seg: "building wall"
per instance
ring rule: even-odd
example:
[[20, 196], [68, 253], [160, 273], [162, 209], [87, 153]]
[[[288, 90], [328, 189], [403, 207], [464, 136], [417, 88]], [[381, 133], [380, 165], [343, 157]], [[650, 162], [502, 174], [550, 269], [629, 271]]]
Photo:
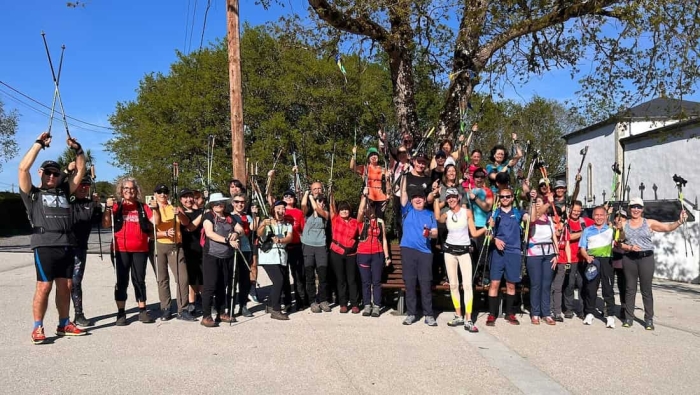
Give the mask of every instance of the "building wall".
[[[612, 175], [611, 167], [614, 161], [616, 144], [615, 139], [616, 124], [610, 124], [582, 135], [572, 137], [567, 142], [567, 175], [568, 195], [573, 193], [576, 173], [581, 162], [580, 152], [585, 146], [589, 146], [582, 173], [582, 178], [578, 200], [582, 201], [585, 206], [594, 206], [593, 197], [595, 195], [595, 204], [600, 204], [603, 200], [601, 193], [605, 189], [609, 200]], [[588, 173], [589, 163], [592, 173], [592, 185]], [[587, 193], [589, 185], [593, 186], [590, 194]]]

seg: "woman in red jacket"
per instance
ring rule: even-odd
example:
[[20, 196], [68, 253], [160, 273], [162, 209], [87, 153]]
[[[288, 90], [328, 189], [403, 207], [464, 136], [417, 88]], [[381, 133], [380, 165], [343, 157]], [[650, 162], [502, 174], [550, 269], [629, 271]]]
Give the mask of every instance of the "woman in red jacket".
[[337, 283], [338, 301], [341, 313], [348, 313], [348, 303], [349, 301], [352, 313], [357, 315], [360, 311], [359, 306], [359, 299], [356, 275], [356, 253], [358, 229], [358, 224], [356, 219], [350, 216], [351, 208], [348, 202], [342, 202], [336, 207], [334, 193], [330, 192], [330, 209], [332, 236], [332, 240], [330, 246], [330, 261]]
[[381, 280], [383, 268], [391, 263], [387, 238], [387, 231], [384, 221], [376, 216], [376, 211], [371, 208], [367, 208], [367, 199], [364, 195], [361, 199], [357, 220], [360, 234], [357, 249], [357, 262], [361, 276], [364, 308], [362, 312], [363, 316], [379, 317], [381, 313]]
[[127, 291], [130, 275], [135, 292], [135, 296], [139, 309], [138, 319], [143, 323], [152, 323], [153, 321], [146, 309], [146, 290], [145, 279], [148, 251], [148, 238], [153, 229], [151, 208], [139, 201], [142, 192], [135, 179], [130, 177], [124, 177], [118, 181], [116, 188], [116, 195], [120, 201], [116, 202], [114, 198], [108, 198], [102, 220], [102, 226], [106, 228], [112, 227], [113, 238], [111, 248], [116, 277], [115, 299], [118, 310], [116, 322], [117, 327], [128, 325], [125, 312], [125, 304], [127, 297]]

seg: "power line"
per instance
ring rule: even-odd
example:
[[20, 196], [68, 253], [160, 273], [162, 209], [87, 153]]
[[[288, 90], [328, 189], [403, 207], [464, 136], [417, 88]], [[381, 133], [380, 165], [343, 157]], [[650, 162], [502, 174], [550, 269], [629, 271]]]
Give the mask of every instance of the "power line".
[[193, 9], [192, 22], [190, 28], [190, 32], [189, 43], [187, 53], [189, 54], [191, 50], [192, 40], [192, 36], [193, 34], [196, 17], [196, 12], [197, 8], [198, 0], [195, 0], [195, 3]]
[[188, 30], [189, 22], [189, 14], [190, 10], [191, 0], [188, 0], [187, 10], [186, 19], [185, 32], [184, 36], [183, 53], [185, 53], [186, 55], [187, 47]]
[[[24, 97], [41, 106], [45, 108], [50, 110], [52, 108], [47, 105], [35, 99], [13, 87], [4, 82], [0, 80], [0, 83], [8, 88]], [[66, 115], [66, 118], [91, 126], [105, 129], [110, 130], [115, 130], [111, 127], [105, 126], [92, 123], [78, 119], [68, 115]], [[60, 111], [56, 110], [55, 113], [59, 115], [64, 115]]]
[[211, 4], [211, 0], [207, 0], [207, 4], [204, 15], [202, 31], [200, 41], [199, 49], [200, 53], [203, 45], [204, 36], [207, 22], [207, 17]]
[[[40, 114], [50, 117], [50, 114], [39, 109], [23, 101], [1, 89], [0, 88], [0, 93], [2, 93], [6, 96], [12, 100], [29, 108]], [[77, 129], [102, 134], [112, 135], [112, 133], [100, 130], [91, 129], [78, 125], [71, 123], [66, 123], [69, 125]], [[54, 115], [53, 119], [56, 120], [60, 120], [60, 118]]]

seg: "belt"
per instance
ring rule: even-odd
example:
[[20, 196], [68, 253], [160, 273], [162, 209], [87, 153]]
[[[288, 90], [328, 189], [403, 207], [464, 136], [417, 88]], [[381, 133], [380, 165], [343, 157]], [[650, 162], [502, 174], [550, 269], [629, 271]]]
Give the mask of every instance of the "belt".
[[55, 233], [60, 234], [65, 234], [69, 233], [67, 231], [62, 229], [60, 230], [48, 230], [43, 227], [33, 227], [32, 229], [32, 233], [35, 234]]
[[638, 259], [648, 257], [653, 255], [655, 251], [649, 250], [645, 251], [638, 251], [640, 252], [635, 251], [627, 252], [625, 255], [633, 259]]

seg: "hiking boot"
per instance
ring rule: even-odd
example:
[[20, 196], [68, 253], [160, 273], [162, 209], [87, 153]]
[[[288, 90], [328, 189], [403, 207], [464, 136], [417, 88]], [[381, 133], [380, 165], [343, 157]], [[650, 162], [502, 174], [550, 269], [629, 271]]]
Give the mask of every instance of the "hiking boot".
[[316, 303], [312, 303], [310, 306], [310, 309], [312, 313], [321, 313], [322, 311], [320, 306]]
[[370, 305], [365, 305], [363, 310], [362, 312], [362, 316], [368, 317], [371, 315], [371, 311], [372, 309]]
[[609, 315], [606, 319], [606, 328], [610, 328], [613, 329], [615, 328], [615, 324], [614, 317], [610, 316]]
[[145, 323], [146, 324], [150, 323], [154, 323], [154, 321], [150, 315], [147, 310], [143, 310], [139, 312], [139, 314], [138, 318], [141, 323]]
[[377, 318], [375, 317], [379, 317], [381, 313], [381, 308], [382, 307], [374, 305], [372, 309], [371, 316]]
[[564, 312], [564, 318], [568, 319], [572, 319], [573, 318], [575, 314], [571, 311], [568, 311]]
[[271, 319], [280, 320], [289, 320], [289, 317], [281, 312], [282, 311], [277, 311], [273, 310], [270, 314]]
[[486, 323], [486, 326], [495, 326], [496, 320], [496, 316], [492, 315], [488, 315]]
[[505, 319], [508, 322], [512, 325], [520, 325], [520, 323], [516, 316], [513, 314], [509, 314], [511, 315], [507, 315]]
[[557, 315], [553, 317], [553, 320], [556, 322], [564, 323], [562, 322], [564, 322], [564, 318], [560, 315]]
[[194, 315], [196, 308], [194, 304], [195, 303], [190, 302], [187, 306], [186, 309], [190, 314]]
[[172, 317], [172, 315], [169, 309], [162, 309], [161, 312], [161, 314], [159, 318], [160, 321], [169, 321]]
[[633, 323], [633, 320], [629, 319], [627, 319], [623, 322], [622, 327], [624, 328], [628, 328], [632, 327]]
[[176, 318], [179, 320], [184, 321], [188, 321], [193, 322], [191, 321], [196, 321], [196, 318], [191, 315], [187, 310], [184, 310], [178, 314]]
[[230, 323], [237, 322], [235, 318], [225, 313], [219, 315], [217, 315], [216, 322], [221, 322]]
[[358, 306], [353, 306], [351, 309], [352, 314], [359, 314], [360, 312], [360, 310]]
[[282, 310], [281, 310], [284, 314], [288, 315], [289, 314], [293, 311], [293, 307], [292, 303], [290, 303], [286, 305], [282, 305]]
[[465, 330], [471, 333], [478, 333], [479, 331], [475, 324], [470, 320], [466, 322], [465, 321], [464, 328]]
[[201, 319], [200, 324], [208, 328], [217, 327], [218, 325], [210, 316], [209, 317], [205, 317]]
[[343, 314], [348, 313], [348, 307], [346, 306], [341, 306], [339, 311]]
[[584, 325], [592, 325], [594, 318], [593, 314], [587, 314], [584, 319], [583, 321]]
[[654, 324], [652, 319], [650, 319], [645, 322], [645, 330], [651, 331], [655, 330]]
[[78, 328], [74, 323], [68, 321], [68, 324], [62, 327], [58, 325], [56, 331], [57, 336], [82, 336], [87, 334], [87, 332]]
[[464, 325], [464, 320], [462, 317], [455, 315], [453, 319], [447, 322], [447, 325], [451, 327], [461, 326]]
[[121, 315], [119, 314], [118, 313], [115, 324], [117, 326], [124, 326], [128, 325], [128, 324], [125, 313]]
[[331, 312], [332, 310], [329, 303], [326, 301], [320, 303], [320, 307], [323, 312]]
[[416, 322], [416, 317], [413, 315], [407, 315], [404, 321], [403, 320], [403, 325], [410, 325]]
[[426, 316], [424, 320], [424, 323], [429, 326], [433, 327], [438, 326], [438, 325], [434, 317], [432, 316]]
[[249, 318], [254, 316], [252, 312], [245, 306], [241, 306], [240, 311], [241, 312], [239, 312], [242, 317], [246, 317]]
[[46, 339], [43, 326], [39, 326], [32, 331], [32, 342], [37, 345], [43, 343]]
[[76, 314], [73, 321], [76, 325], [84, 327], [88, 327], [93, 325], [93, 323], [89, 320], [81, 313], [82, 314]]

